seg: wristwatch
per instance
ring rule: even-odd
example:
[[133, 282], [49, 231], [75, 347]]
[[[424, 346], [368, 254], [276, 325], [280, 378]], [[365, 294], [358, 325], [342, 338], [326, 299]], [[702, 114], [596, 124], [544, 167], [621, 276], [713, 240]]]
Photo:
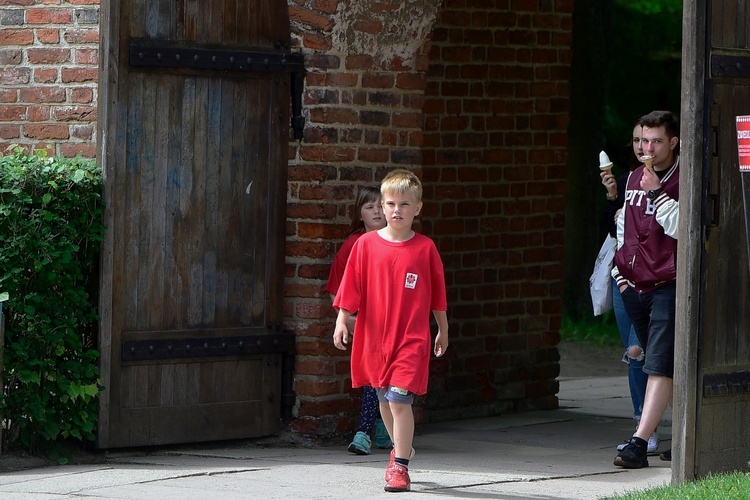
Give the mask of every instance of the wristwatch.
[[663, 187], [661, 187], [655, 190], [650, 190], [647, 192], [647, 196], [650, 200], [654, 200], [660, 195], [663, 190]]

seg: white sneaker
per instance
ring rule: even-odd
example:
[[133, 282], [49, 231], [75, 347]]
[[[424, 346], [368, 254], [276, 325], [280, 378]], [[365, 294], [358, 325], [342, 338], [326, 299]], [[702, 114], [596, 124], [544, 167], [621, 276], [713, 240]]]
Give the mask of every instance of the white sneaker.
[[655, 432], [650, 435], [648, 442], [647, 451], [648, 454], [654, 454], [656, 453], [660, 443], [660, 438], [659, 433]]

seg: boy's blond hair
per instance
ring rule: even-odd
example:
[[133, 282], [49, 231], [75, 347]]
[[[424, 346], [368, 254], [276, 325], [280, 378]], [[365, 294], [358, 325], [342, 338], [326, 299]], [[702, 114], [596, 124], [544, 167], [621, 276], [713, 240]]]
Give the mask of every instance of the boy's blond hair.
[[381, 193], [384, 197], [388, 193], [394, 193], [401, 194], [411, 190], [413, 191], [417, 202], [421, 202], [423, 193], [421, 181], [413, 172], [405, 169], [397, 169], [388, 173], [384, 178], [381, 184]]

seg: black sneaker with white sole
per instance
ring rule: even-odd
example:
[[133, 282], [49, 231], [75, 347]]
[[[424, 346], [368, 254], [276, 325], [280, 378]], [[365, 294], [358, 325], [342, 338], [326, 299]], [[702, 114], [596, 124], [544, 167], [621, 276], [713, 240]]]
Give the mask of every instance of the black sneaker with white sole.
[[[654, 456], [659, 456], [658, 448], [660, 443], [660, 438], [659, 434], [655, 431], [649, 438], [648, 442], [647, 451], [647, 455]], [[618, 452], [623, 451], [630, 441], [628, 439], [619, 444], [618, 444], [616, 448]]]
[[647, 441], [637, 437], [633, 436], [625, 447], [616, 457], [614, 461], [614, 465], [630, 469], [638, 469], [649, 466], [647, 458]]

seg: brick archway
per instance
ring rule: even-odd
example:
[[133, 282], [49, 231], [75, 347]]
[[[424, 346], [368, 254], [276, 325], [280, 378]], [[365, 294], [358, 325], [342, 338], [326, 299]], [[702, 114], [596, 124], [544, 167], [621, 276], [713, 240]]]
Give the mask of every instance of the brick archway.
[[350, 391], [349, 360], [331, 345], [333, 310], [323, 289], [332, 257], [346, 233], [352, 200], [358, 184], [377, 184], [387, 170], [398, 166], [416, 169], [425, 183], [425, 204], [422, 231], [436, 241], [446, 264], [452, 344], [448, 357], [433, 361], [429, 394], [417, 409], [419, 419], [431, 420], [556, 407], [561, 275], [568, 88], [572, 2], [516, 2], [512, 9], [504, 2], [475, 8], [467, 4], [414, 2], [405, 6], [389, 3], [290, 3], [293, 37], [305, 55], [308, 70], [304, 98], [307, 126], [303, 142], [291, 146], [287, 247], [289, 320], [297, 335], [295, 431], [322, 437], [350, 432], [357, 418], [357, 391]]
[[[561, 314], [562, 244], [569, 93], [568, 79], [574, 0], [523, 0], [482, 3], [479, 7], [465, 2], [351, 3], [334, 0], [301, 0], [288, 3], [294, 49], [304, 53], [307, 69], [303, 107], [307, 124], [301, 143], [290, 138], [287, 203], [284, 323], [297, 337], [295, 431], [322, 437], [349, 433], [356, 417], [356, 404], [349, 391], [348, 362], [330, 343], [333, 314], [324, 286], [332, 257], [344, 237], [357, 184], [376, 184], [387, 170], [396, 166], [418, 169], [425, 185], [424, 232], [436, 240], [446, 265], [452, 345], [447, 356], [434, 364], [428, 398], [422, 404], [425, 420], [484, 415], [516, 410], [551, 408], [557, 406], [558, 334]], [[98, 0], [8, 6], [4, 9], [0, 77], [0, 148], [14, 143], [47, 148], [51, 154], [92, 156], [96, 148], [96, 128], [99, 26]]]

